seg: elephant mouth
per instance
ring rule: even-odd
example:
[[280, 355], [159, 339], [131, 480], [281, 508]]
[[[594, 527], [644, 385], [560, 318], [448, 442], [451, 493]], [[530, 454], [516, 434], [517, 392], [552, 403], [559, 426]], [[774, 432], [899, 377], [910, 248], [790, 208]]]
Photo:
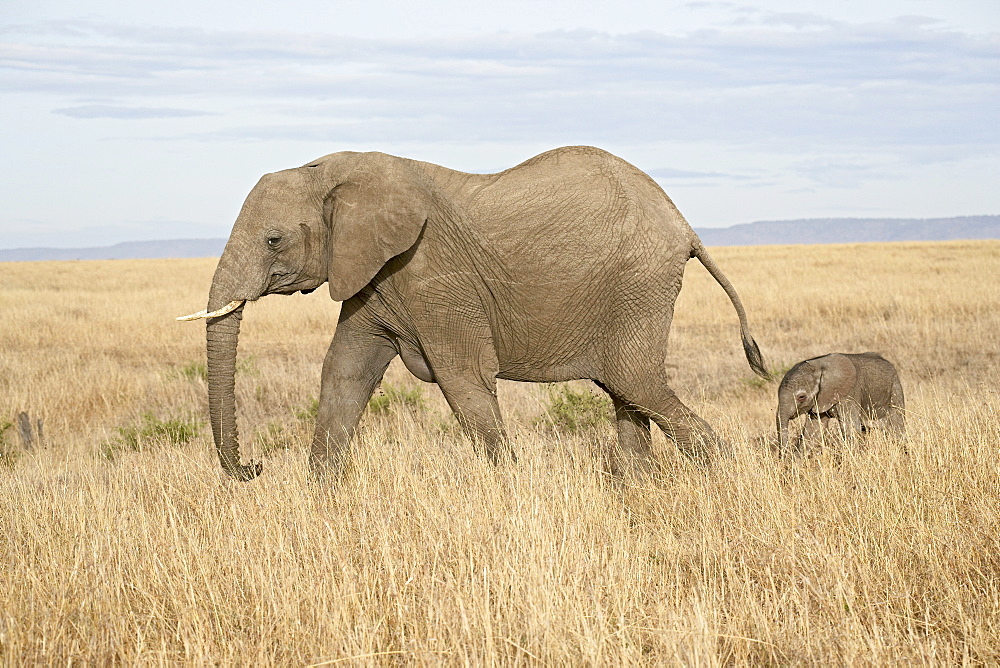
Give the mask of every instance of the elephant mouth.
[[310, 293], [317, 289], [324, 281], [320, 279], [310, 278], [299, 278], [291, 274], [273, 274], [271, 278], [265, 294], [275, 294], [290, 295], [299, 292], [306, 294]]
[[268, 289], [267, 294], [291, 295], [296, 293], [302, 291], [302, 288], [297, 286], [294, 283], [289, 285], [272, 287]]

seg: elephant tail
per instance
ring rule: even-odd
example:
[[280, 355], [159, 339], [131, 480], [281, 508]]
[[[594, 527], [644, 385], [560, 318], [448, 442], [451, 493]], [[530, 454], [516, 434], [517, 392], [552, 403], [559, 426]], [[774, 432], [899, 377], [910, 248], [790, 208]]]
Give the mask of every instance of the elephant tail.
[[696, 242], [692, 251], [692, 257], [696, 257], [725, 291], [734, 307], [739, 319], [742, 343], [746, 357], [751, 368], [755, 373], [763, 378], [771, 380], [772, 376], [768, 371], [761, 352], [757, 344], [750, 333], [746, 314], [739, 296], [734, 287], [700, 242]]

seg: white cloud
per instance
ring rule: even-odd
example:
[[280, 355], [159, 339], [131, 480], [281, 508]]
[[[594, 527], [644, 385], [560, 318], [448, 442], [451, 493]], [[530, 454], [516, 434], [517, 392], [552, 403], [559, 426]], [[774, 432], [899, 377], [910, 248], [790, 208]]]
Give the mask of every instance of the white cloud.
[[207, 112], [184, 109], [140, 107], [130, 107], [110, 105], [91, 104], [65, 108], [54, 109], [53, 113], [81, 119], [106, 118], [125, 119], [185, 118], [190, 117], [211, 115]]
[[[738, 141], [798, 137], [837, 141], [917, 142], [938, 128], [957, 141], [996, 141], [1000, 129], [986, 118], [998, 100], [1000, 50], [994, 40], [891, 24], [851, 30], [838, 26], [792, 34], [763, 30], [674, 37], [650, 32], [616, 36], [590, 31], [484, 35], [433, 40], [341, 39], [334, 35], [289, 35], [141, 29], [80, 22], [71, 28], [62, 24], [46, 37], [89, 32], [95, 42], [71, 47], [58, 42], [5, 47], [5, 68], [0, 83], [11, 93], [51, 94], [54, 98], [105, 96], [119, 100], [107, 108], [170, 109], [175, 105], [148, 105], [148, 100], [179, 99], [198, 100], [192, 107], [222, 113], [250, 104], [258, 110], [295, 107], [297, 116], [336, 107], [345, 116], [422, 124], [429, 132], [466, 130], [472, 138], [510, 133], [575, 133], [586, 127], [600, 137], [621, 138], [623, 131], [651, 139], [719, 138]], [[274, 118], [276, 133], [288, 136], [285, 119]], [[231, 117], [220, 130], [223, 136], [233, 132]], [[93, 108], [79, 104], [59, 110]]]
[[[26, 187], [37, 174], [29, 157], [49, 146], [77, 164], [77, 178], [139, 178], [104, 166], [144, 160], [151, 171], [165, 155], [191, 165], [118, 190], [120, 203], [88, 198], [101, 184], [81, 187], [74, 214], [96, 229], [124, 228], [117, 221], [144, 219], [138, 193], [161, 200], [161, 214], [173, 220], [218, 220], [231, 210], [212, 200], [208, 182], [220, 188], [219, 169], [243, 184], [252, 175], [295, 164], [342, 147], [424, 152], [413, 157], [442, 161], [461, 169], [489, 171], [509, 166], [534, 151], [566, 143], [592, 143], [622, 153], [689, 198], [689, 219], [728, 224], [766, 217], [823, 215], [832, 205], [789, 193], [856, 192], [859, 215], [872, 208], [887, 179], [902, 184], [919, 169], [925, 183], [934, 165], [981, 164], [1000, 156], [1000, 126], [993, 117], [1000, 104], [1000, 41], [995, 33], [963, 32], [932, 16], [860, 22], [788, 4], [773, 11], [724, 3], [686, 3], [685, 13], [710, 13], [717, 18], [698, 29], [667, 29], [661, 19], [640, 30], [441, 31], [376, 37], [337, 33], [348, 22], [313, 21], [306, 31], [278, 21], [273, 27], [237, 30], [92, 19], [24, 22], [0, 28], [0, 86], [5, 92], [5, 121], [4, 152], [17, 169], [8, 173], [0, 204], [5, 228], [45, 215], [65, 219], [56, 205]], [[974, 207], [957, 197], [941, 215], [988, 213], [1000, 208], [1000, 196], [984, 195]], [[878, 203], [902, 215], [915, 215], [922, 198]], [[171, 191], [198, 192], [201, 199], [156, 192], [169, 179]], [[580, 12], [599, 12], [595, 3], [582, 3]]]

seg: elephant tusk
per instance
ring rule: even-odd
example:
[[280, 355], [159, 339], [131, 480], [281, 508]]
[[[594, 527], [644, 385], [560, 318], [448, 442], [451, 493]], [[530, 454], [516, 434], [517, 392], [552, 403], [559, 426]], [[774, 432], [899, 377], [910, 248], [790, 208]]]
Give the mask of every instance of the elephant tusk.
[[188, 321], [206, 318], [213, 318], [228, 314], [244, 304], [244, 300], [234, 300], [225, 306], [215, 311], [209, 312], [205, 310], [185, 316], [177, 317], [176, 320], [181, 321]]

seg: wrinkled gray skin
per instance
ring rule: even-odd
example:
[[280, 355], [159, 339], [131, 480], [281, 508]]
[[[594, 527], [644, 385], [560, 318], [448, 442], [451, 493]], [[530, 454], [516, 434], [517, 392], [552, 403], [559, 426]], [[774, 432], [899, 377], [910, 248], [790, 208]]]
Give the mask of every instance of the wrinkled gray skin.
[[[819, 428], [827, 428], [830, 417], [837, 419], [841, 434], [846, 439], [853, 439], [878, 422], [882, 423], [895, 433], [902, 434], [904, 427], [904, 399], [902, 387], [894, 366], [877, 353], [868, 352], [857, 354], [845, 354], [835, 353], [799, 362], [786, 373], [779, 386], [776, 417], [779, 446], [784, 454], [816, 433]], [[803, 433], [789, 444], [788, 431], [789, 421], [805, 413], [807, 418]]]
[[[650, 418], [690, 456], [707, 458], [722, 445], [710, 427], [676, 398], [665, 373], [668, 331], [687, 260], [696, 256], [726, 291], [738, 314], [746, 356], [756, 373], [767, 375], [738, 296], [669, 198], [647, 175], [617, 157], [588, 146], [552, 150], [497, 175], [470, 174], [379, 153], [335, 153], [298, 168], [265, 175], [248, 196], [215, 271], [207, 309], [212, 312], [231, 301], [313, 290], [327, 281], [331, 298], [344, 302], [335, 335], [325, 359], [310, 465], [315, 474], [338, 470], [359, 419], [391, 360], [399, 355], [409, 371], [420, 380], [437, 383], [464, 429], [493, 462], [515, 459], [500, 418], [495, 379], [546, 382], [591, 378], [614, 399], [620, 447], [608, 449], [608, 466], [614, 472], [621, 470], [621, 451], [631, 453], [630, 462], [643, 462], [650, 457]], [[236, 479], [249, 480], [260, 473], [260, 463], [240, 463], [235, 412], [234, 373], [242, 308], [207, 322], [209, 400], [213, 434], [223, 468]]]

